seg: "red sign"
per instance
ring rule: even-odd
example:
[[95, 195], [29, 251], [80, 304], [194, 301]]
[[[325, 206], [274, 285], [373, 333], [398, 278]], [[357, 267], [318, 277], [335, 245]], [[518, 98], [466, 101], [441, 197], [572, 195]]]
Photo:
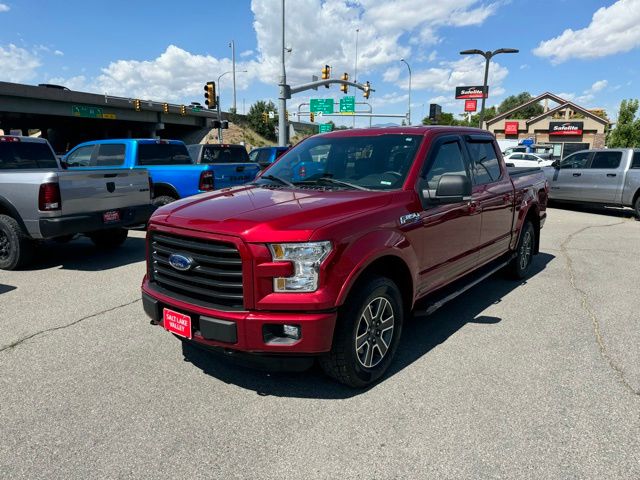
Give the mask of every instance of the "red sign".
[[467, 112], [475, 112], [477, 109], [477, 100], [465, 100], [464, 107], [464, 111]]
[[455, 99], [467, 99], [488, 98], [488, 91], [489, 87], [487, 85], [486, 89], [482, 86], [457, 86], [455, 92]]
[[583, 122], [550, 122], [549, 127], [549, 135], [559, 135], [568, 136], [566, 135], [575, 136], [579, 136], [583, 134]]
[[163, 311], [163, 324], [165, 329], [170, 332], [189, 339], [192, 339], [191, 318], [187, 315], [165, 308]]
[[509, 122], [505, 122], [505, 134], [508, 135], [517, 135], [518, 133], [519, 126], [519, 122], [507, 121]]

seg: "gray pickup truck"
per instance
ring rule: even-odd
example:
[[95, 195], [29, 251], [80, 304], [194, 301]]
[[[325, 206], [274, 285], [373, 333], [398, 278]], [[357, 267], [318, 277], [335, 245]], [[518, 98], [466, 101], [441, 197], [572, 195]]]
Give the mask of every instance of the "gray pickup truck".
[[621, 207], [629, 207], [635, 209], [636, 214], [640, 219], [640, 149], [624, 148], [620, 149], [596, 149], [579, 151], [570, 155], [548, 167], [543, 168], [550, 184], [549, 196], [550, 200], [568, 202]]
[[112, 169], [73, 171], [63, 169], [46, 139], [12, 136], [0, 136], [0, 269], [11, 270], [23, 266], [29, 262], [39, 241], [49, 239], [62, 241], [69, 240], [77, 234], [85, 234], [100, 248], [112, 248], [120, 245], [126, 240], [128, 232], [125, 227], [146, 223], [154, 209], [151, 203], [151, 186], [147, 170]]

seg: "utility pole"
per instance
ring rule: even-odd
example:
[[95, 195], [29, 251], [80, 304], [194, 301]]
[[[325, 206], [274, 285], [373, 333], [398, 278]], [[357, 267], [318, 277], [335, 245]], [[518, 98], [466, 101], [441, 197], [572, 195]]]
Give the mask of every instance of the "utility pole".
[[[356, 31], [355, 55], [354, 76], [354, 82], [358, 83], [357, 82], [357, 78], [358, 54], [358, 46], [359, 28], [357, 28]], [[353, 128], [355, 128], [355, 116], [353, 119]]]
[[233, 39], [229, 44], [232, 52], [232, 65], [233, 87], [233, 104], [232, 111], [234, 114], [237, 113], [236, 106], [236, 73], [235, 50], [235, 44]]
[[412, 76], [412, 72], [410, 66], [403, 57], [400, 61], [406, 64], [407, 67], [409, 72], [409, 79], [408, 100], [408, 112], [407, 116], [408, 124], [411, 125], [411, 96]]
[[288, 131], [286, 123], [286, 100], [288, 96], [288, 86], [286, 80], [285, 57], [285, 0], [281, 0], [282, 29], [281, 36], [281, 75], [279, 85], [280, 89], [279, 96], [279, 110], [278, 115], [279, 119], [278, 124], [279, 128], [278, 137], [280, 146], [286, 146], [288, 143]]

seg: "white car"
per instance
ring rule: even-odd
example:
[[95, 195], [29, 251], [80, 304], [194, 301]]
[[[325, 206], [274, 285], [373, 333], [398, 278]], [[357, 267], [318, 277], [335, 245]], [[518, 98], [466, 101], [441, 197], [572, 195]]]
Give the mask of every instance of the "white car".
[[543, 158], [531, 153], [518, 153], [520, 152], [507, 155], [504, 159], [507, 166], [518, 167], [546, 167], [552, 165], [553, 161], [548, 159]]

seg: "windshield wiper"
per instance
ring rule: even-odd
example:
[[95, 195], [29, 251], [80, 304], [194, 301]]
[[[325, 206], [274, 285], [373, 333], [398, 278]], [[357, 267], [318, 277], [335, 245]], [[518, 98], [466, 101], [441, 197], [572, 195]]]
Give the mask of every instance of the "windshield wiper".
[[370, 190], [366, 188], [352, 183], [351, 183], [340, 180], [335, 179], [327, 176], [324, 176], [314, 180], [315, 182], [322, 181], [330, 183], [337, 185], [348, 187], [353, 189], [362, 190]]
[[268, 175], [263, 175], [259, 178], [263, 178], [265, 179], [279, 182], [279, 183], [290, 187], [295, 188], [294, 184], [280, 177], [270, 174]]

